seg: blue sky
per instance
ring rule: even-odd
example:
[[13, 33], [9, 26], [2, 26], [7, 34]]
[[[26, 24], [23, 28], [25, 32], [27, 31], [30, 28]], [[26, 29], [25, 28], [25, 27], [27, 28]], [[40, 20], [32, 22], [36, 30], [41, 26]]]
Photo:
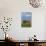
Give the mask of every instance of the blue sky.
[[32, 18], [32, 13], [30, 12], [22, 12], [21, 19], [24, 20], [31, 20]]

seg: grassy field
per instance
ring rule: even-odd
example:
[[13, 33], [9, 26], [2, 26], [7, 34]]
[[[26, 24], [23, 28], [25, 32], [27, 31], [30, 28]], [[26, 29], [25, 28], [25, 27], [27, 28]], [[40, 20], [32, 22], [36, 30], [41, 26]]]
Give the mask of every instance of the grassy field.
[[23, 27], [31, 27], [31, 22], [29, 21], [23, 21], [21, 25]]

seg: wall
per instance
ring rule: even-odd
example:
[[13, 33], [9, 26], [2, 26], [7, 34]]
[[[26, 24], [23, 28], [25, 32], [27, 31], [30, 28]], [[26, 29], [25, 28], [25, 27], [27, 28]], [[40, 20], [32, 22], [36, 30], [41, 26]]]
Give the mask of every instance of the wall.
[[45, 21], [44, 26], [44, 39], [46, 39], [46, 16], [45, 14], [44, 21]]
[[[44, 30], [45, 21], [44, 20], [44, 15], [46, 15], [45, 11], [46, 13], [46, 9], [44, 8], [38, 8], [34, 9], [36, 8], [33, 9], [29, 4], [28, 0], [0, 0], [0, 17], [6, 16], [7, 17], [13, 17], [13, 20], [12, 25], [10, 31], [7, 32], [11, 35], [9, 36], [12, 37], [15, 39], [16, 38], [18, 40], [26, 40], [30, 38], [28, 37], [32, 37], [35, 33], [36, 34], [38, 39], [40, 40], [44, 40], [45, 39], [44, 34], [45, 33]], [[24, 12], [28, 11], [32, 12], [32, 27], [30, 28], [22, 28], [21, 25], [21, 13], [22, 11], [26, 11]], [[4, 39], [1, 35], [0, 38], [1, 40], [3, 38]], [[1, 34], [2, 32], [1, 30], [0, 34], [3, 35]]]

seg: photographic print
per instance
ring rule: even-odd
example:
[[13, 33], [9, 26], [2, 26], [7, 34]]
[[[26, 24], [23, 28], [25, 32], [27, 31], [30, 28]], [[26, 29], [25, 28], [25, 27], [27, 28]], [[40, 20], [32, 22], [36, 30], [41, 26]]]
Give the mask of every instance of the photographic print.
[[32, 13], [30, 12], [22, 12], [21, 15], [21, 27], [31, 27], [32, 25]]

